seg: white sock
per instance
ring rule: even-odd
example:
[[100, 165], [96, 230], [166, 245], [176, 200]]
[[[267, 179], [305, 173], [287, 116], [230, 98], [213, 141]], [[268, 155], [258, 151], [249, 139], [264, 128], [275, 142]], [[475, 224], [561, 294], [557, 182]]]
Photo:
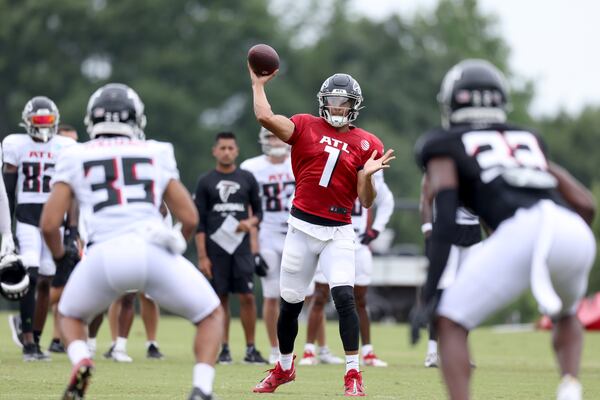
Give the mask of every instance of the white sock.
[[75, 365], [85, 358], [92, 358], [88, 347], [85, 341], [81, 340], [75, 340], [68, 346], [67, 351], [70, 360], [73, 365]]
[[314, 354], [316, 353], [316, 347], [314, 343], [306, 343], [304, 347], [304, 351], [306, 352], [310, 352]]
[[357, 371], [359, 370], [359, 355], [357, 354], [355, 355], [346, 355], [346, 373], [351, 370], [353, 369]]
[[429, 340], [428, 343], [428, 354], [435, 353], [437, 353], [437, 341], [435, 340]]
[[147, 341], [146, 344], [146, 348], [148, 348], [152, 345], [153, 345], [158, 348], [159, 347], [157, 341]]
[[199, 388], [204, 394], [211, 395], [213, 388], [213, 384], [215, 373], [214, 367], [208, 364], [204, 363], [197, 363], [193, 369], [193, 386]]
[[370, 344], [365, 344], [367, 345], [363, 345], [361, 351], [363, 357], [367, 355], [372, 352], [373, 352], [373, 346]]
[[271, 348], [271, 354], [279, 354], [279, 348], [276, 346], [272, 347]]
[[116, 339], [114, 350], [117, 351], [126, 353], [127, 338], [123, 337], [117, 337], [117, 341]]
[[327, 345], [323, 345], [325, 346], [319, 346], [317, 351], [319, 355], [320, 354], [329, 354], [330, 352], [330, 351]]
[[293, 358], [293, 353], [289, 353], [291, 354], [280, 354], [279, 359], [280, 364], [282, 369], [285, 370], [289, 370], [292, 368]]
[[87, 341], [87, 345], [90, 351], [90, 352], [94, 353], [96, 351], [97, 345], [97, 339], [95, 338], [88, 338]]

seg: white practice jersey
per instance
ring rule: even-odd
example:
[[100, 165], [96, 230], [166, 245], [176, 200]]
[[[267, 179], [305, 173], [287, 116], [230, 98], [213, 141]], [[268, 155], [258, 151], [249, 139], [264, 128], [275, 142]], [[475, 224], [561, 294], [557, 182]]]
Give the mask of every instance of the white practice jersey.
[[55, 164], [61, 152], [65, 149], [76, 144], [73, 139], [55, 134], [48, 142], [35, 142], [29, 134], [10, 134], [3, 140], [2, 147], [4, 163], [13, 165], [18, 168], [18, 172], [16, 191], [16, 204], [42, 204], [46, 202], [50, 193], [50, 182], [55, 170]]
[[252, 173], [260, 186], [260, 192], [262, 204], [263, 218], [260, 227], [263, 229], [272, 230], [278, 232], [286, 232], [291, 202], [295, 187], [295, 180], [292, 170], [290, 156], [283, 163], [277, 164], [271, 163], [266, 155], [261, 155], [256, 157], [245, 160], [239, 167]]
[[173, 148], [172, 144], [152, 140], [144, 141], [120, 137], [96, 139], [70, 148], [61, 154], [57, 163], [55, 175], [52, 182], [64, 182], [70, 186], [78, 199], [81, 212], [85, 217], [85, 223], [89, 242], [98, 243], [121, 234], [135, 230], [147, 223], [162, 223], [163, 218], [159, 210], [165, 189], [171, 179], [179, 179]]
[[[375, 216], [371, 228], [381, 233], [391, 217], [394, 209], [394, 197], [384, 180], [383, 170], [374, 174], [372, 179], [377, 193], [374, 203], [376, 210]], [[357, 197], [352, 214], [352, 221], [353, 227], [358, 237], [364, 234], [368, 225], [368, 221], [369, 209], [362, 207]]]

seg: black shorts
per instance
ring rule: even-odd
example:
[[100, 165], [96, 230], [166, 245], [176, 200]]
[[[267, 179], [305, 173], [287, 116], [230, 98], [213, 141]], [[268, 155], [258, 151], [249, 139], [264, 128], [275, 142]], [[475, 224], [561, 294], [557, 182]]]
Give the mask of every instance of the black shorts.
[[212, 264], [212, 273], [213, 277], [210, 282], [217, 294], [222, 295], [230, 293], [252, 293], [254, 288], [254, 262], [252, 254], [236, 254], [232, 255], [223, 255], [209, 256]]

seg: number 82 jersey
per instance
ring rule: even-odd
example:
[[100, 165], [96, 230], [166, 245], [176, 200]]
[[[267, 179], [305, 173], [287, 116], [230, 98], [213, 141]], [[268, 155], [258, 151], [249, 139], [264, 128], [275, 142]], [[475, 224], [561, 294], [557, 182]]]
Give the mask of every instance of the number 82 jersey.
[[482, 128], [476, 128], [466, 125], [459, 125], [446, 130], [440, 128], [432, 131], [421, 137], [417, 143], [415, 150], [418, 164], [425, 169], [429, 160], [436, 157], [449, 157], [454, 160], [458, 174], [460, 199], [464, 205], [482, 218], [491, 229], [496, 229], [500, 223], [514, 214], [518, 208], [528, 208], [542, 199], [551, 199], [560, 204], [564, 203], [555, 189], [557, 180], [547, 171], [548, 165], [544, 145], [540, 138], [532, 132], [504, 124], [495, 124]]
[[377, 149], [377, 159], [383, 155], [383, 145], [377, 137], [362, 129], [352, 126], [348, 132], [339, 132], [323, 119], [307, 114], [297, 114], [290, 119], [295, 125], [295, 129], [287, 144], [292, 145], [291, 156], [292, 167], [296, 182], [296, 189], [293, 205], [303, 211], [327, 219], [349, 224], [351, 223], [351, 214], [357, 195], [357, 175], [373, 152]]
[[52, 183], [63, 182], [70, 186], [79, 202], [82, 214], [86, 216], [86, 225], [90, 242], [99, 242], [134, 229], [142, 223], [147, 222], [163, 223], [159, 209], [165, 189], [171, 179], [179, 180], [172, 144], [150, 140], [145, 141], [120, 137], [96, 139], [67, 149], [59, 157]]

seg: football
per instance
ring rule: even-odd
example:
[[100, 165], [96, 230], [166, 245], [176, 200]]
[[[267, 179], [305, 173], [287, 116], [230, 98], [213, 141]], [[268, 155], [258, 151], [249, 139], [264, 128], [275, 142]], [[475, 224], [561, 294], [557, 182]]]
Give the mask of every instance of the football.
[[276, 51], [271, 46], [264, 44], [257, 44], [249, 49], [248, 54], [248, 61], [253, 71], [258, 75], [264, 76], [272, 74], [279, 66], [279, 57]]

